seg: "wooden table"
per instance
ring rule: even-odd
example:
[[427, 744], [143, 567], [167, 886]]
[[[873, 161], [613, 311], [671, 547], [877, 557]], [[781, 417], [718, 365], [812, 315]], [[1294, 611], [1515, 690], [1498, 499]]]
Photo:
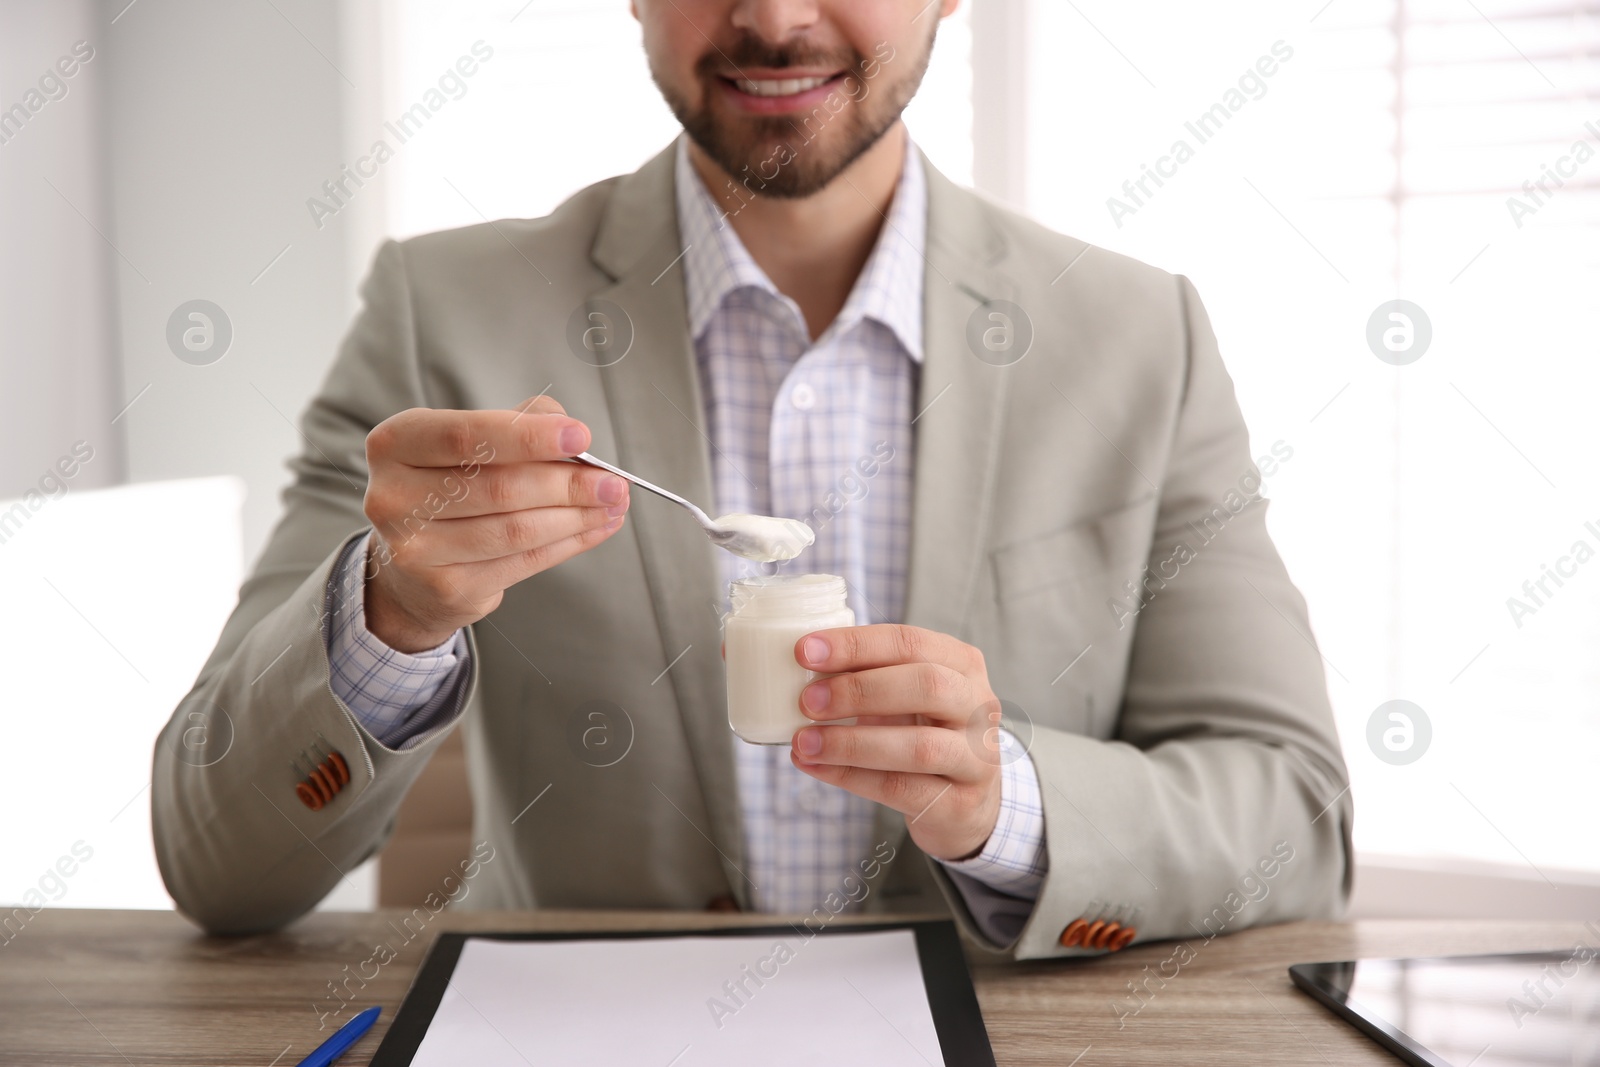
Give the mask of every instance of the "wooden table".
[[[38, 1066], [99, 1064], [250, 1065], [295, 1064], [357, 1009], [382, 1004], [383, 1019], [340, 1064], [366, 1064], [434, 936], [439, 930], [586, 929], [694, 929], [717, 925], [768, 924], [772, 917], [634, 912], [445, 913], [403, 928], [405, 912], [315, 913], [283, 933], [236, 939], [206, 938], [173, 913], [60, 909], [41, 912], [0, 949], [0, 1063]], [[975, 985], [998, 1061], [1001, 1065], [1218, 1064], [1394, 1064], [1386, 1053], [1292, 987], [1285, 970], [1291, 962], [1358, 957], [1570, 949], [1585, 932], [1578, 923], [1436, 922], [1295, 923], [1186, 943], [1193, 954], [1136, 1014], [1120, 1019], [1113, 1003], [1127, 1000], [1128, 985], [1174, 957], [1179, 942], [1140, 945], [1102, 959], [973, 966]], [[319, 1030], [319, 1013], [341, 1010], [330, 990], [346, 979], [352, 1005]], [[388, 963], [371, 962], [380, 942], [397, 950]]]

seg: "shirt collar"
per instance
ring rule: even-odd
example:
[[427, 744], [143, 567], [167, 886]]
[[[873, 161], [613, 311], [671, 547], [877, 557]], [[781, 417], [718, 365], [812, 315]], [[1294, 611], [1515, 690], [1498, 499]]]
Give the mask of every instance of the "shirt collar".
[[[836, 334], [869, 317], [892, 330], [911, 359], [922, 362], [923, 272], [927, 208], [926, 179], [919, 156], [908, 139], [906, 157], [888, 214], [872, 251], [836, 319], [824, 336]], [[728, 294], [746, 287], [771, 293], [799, 314], [791, 299], [782, 295], [750, 255], [689, 162], [687, 136], [680, 136], [675, 155], [675, 192], [680, 234], [685, 242], [683, 257], [690, 336], [698, 339]]]

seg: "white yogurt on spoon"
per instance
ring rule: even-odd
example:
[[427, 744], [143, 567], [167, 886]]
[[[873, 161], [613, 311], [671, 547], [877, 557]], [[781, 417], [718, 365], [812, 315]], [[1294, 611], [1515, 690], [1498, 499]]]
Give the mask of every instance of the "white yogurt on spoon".
[[792, 519], [740, 513], [734, 513], [718, 517], [714, 520], [722, 533], [713, 536], [713, 540], [722, 548], [744, 558], [759, 562], [780, 562], [793, 559], [814, 542], [814, 533], [806, 523]]

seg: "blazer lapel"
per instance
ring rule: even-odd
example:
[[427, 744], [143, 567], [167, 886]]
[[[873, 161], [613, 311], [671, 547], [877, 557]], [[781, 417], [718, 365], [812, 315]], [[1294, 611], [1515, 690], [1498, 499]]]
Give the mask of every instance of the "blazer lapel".
[[[600, 370], [619, 454], [609, 458], [629, 471], [697, 502], [711, 502], [710, 464], [696, 360], [688, 331], [672, 168], [674, 146], [670, 146], [634, 174], [620, 179], [601, 220], [593, 251], [595, 262], [616, 280], [591, 296], [588, 309], [632, 337], [624, 356]], [[629, 515], [640, 550], [662, 643], [663, 666], [680, 656], [660, 682], [672, 685], [711, 825], [698, 827], [721, 853], [730, 885], [742, 904], [749, 905], [743, 868], [743, 839], [720, 646], [719, 588], [712, 546], [692, 518], [672, 504], [636, 487]], [[682, 797], [670, 800], [691, 815]]]
[[[986, 552], [987, 529], [1000, 456], [1000, 440], [1009, 367], [984, 362], [968, 347], [968, 322], [986, 300], [1014, 300], [1015, 286], [996, 268], [1005, 253], [1004, 241], [987, 219], [983, 200], [946, 179], [923, 158], [928, 180], [928, 218], [924, 296], [924, 358], [915, 408], [912, 525], [905, 623], [966, 639], [968, 609]], [[906, 831], [905, 819], [889, 809], [879, 809], [875, 839], [897, 845]]]

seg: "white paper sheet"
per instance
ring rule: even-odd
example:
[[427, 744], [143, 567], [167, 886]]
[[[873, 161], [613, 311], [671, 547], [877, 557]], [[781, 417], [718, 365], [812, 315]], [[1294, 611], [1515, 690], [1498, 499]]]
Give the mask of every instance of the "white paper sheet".
[[548, 1064], [623, 1065], [646, 1067], [747, 1067], [754, 1065], [909, 1067], [940, 1067], [944, 1062], [924, 986], [913, 932], [899, 930], [817, 935], [687, 937], [552, 941], [467, 940], [438, 1010], [413, 1062], [416, 1067], [544, 1067]]

